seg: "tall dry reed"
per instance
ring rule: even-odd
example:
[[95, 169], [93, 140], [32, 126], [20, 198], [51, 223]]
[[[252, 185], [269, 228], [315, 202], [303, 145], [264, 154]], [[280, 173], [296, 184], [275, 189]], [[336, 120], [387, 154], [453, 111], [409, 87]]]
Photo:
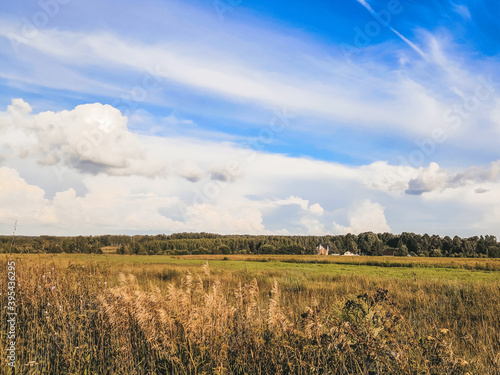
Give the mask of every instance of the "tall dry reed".
[[[211, 269], [208, 265], [186, 268], [169, 266], [133, 266], [121, 272], [118, 266], [104, 266], [89, 262], [64, 265], [41, 258], [22, 257], [18, 262], [18, 308], [17, 373], [36, 374], [383, 374], [497, 374], [500, 358], [499, 324], [500, 288], [495, 284], [474, 284], [462, 282], [434, 282], [423, 280], [394, 280], [348, 276], [297, 285], [280, 272], [235, 274]], [[3, 356], [0, 363], [2, 373], [9, 374], [9, 369]], [[5, 351], [6, 339], [2, 329], [0, 349]], [[2, 283], [2, 305], [7, 300]], [[164, 278], [166, 267], [173, 277]], [[0, 267], [6, 267], [6, 259], [1, 259]]]

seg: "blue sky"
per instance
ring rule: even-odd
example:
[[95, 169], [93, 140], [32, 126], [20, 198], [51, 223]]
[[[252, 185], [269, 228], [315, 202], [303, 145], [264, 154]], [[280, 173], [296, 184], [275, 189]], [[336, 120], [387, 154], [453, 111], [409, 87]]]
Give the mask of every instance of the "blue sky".
[[[365, 230], [469, 235], [498, 232], [500, 205], [498, 138], [500, 130], [499, 3], [492, 1], [376, 1], [360, 0], [301, 2], [232, 0], [116, 2], [44, 0], [5, 2], [0, 6], [0, 160], [5, 184], [0, 186], [0, 230], [7, 232], [17, 218], [29, 234], [128, 233], [191, 231], [303, 234], [358, 232]], [[103, 218], [104, 208], [121, 214]], [[238, 173], [227, 169], [230, 163], [237, 164]], [[21, 204], [34, 199], [29, 208], [19, 209]], [[109, 186], [123, 194], [114, 196]]]

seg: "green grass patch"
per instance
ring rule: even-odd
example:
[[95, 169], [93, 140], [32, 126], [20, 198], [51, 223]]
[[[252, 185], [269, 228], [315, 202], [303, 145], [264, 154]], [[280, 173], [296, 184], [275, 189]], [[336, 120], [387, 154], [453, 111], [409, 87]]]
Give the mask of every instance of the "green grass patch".
[[200, 267], [208, 261], [214, 272], [221, 271], [227, 271], [272, 277], [283, 276], [290, 273], [304, 276], [308, 278], [322, 278], [326, 276], [334, 277], [344, 275], [370, 276], [385, 279], [424, 279], [480, 281], [500, 281], [500, 272], [493, 270], [476, 269], [475, 264], [480, 264], [480, 268], [490, 263], [481, 263], [474, 259], [462, 260], [453, 264], [437, 258], [433, 267], [432, 258], [427, 258], [423, 261], [424, 266], [408, 266], [408, 262], [400, 264], [398, 259], [385, 258], [379, 261], [368, 257], [361, 257], [353, 263], [327, 261], [319, 263], [304, 256], [304, 262], [299, 262], [300, 257], [276, 256], [269, 257], [255, 256], [254, 260], [249, 256], [241, 257], [227, 256], [227, 260], [223, 260], [223, 257], [200, 257], [166, 256], [91, 254], [60, 254], [56, 255], [22, 255], [29, 257], [51, 258], [56, 262], [68, 263], [77, 262], [94, 262], [112, 265], [120, 264], [127, 265], [169, 265], [183, 267]]

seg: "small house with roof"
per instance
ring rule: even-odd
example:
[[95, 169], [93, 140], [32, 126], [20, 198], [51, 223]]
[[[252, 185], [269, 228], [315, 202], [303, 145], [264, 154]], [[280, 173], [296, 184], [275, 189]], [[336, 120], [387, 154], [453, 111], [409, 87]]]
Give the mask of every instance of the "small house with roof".
[[329, 245], [327, 244], [319, 244], [316, 248], [317, 251], [317, 255], [328, 255], [329, 253]]

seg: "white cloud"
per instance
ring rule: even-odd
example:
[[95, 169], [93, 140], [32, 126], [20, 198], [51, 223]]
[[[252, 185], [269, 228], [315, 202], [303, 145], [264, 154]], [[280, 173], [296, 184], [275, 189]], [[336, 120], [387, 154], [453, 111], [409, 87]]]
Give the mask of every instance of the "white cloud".
[[348, 213], [349, 226], [343, 226], [334, 222], [333, 229], [336, 234], [358, 233], [370, 231], [377, 233], [391, 232], [391, 230], [387, 223], [384, 213], [384, 208], [380, 204], [369, 200], [365, 200], [351, 208]]
[[260, 211], [248, 204], [235, 202], [231, 205], [227, 206], [217, 206], [209, 204], [203, 204], [191, 206], [187, 208], [187, 226], [192, 231], [200, 231], [215, 232], [225, 234], [257, 234], [268, 233], [262, 223], [262, 215]]
[[470, 167], [458, 173], [453, 173], [441, 169], [437, 163], [431, 162], [428, 168], [419, 168], [419, 173], [417, 177], [409, 181], [408, 185], [407, 194], [418, 195], [433, 191], [448, 189], [454, 189], [472, 184], [479, 184], [489, 182], [498, 182], [500, 179], [500, 160], [490, 163], [487, 168], [475, 166]]
[[431, 162], [428, 168], [419, 167], [419, 173], [417, 177], [409, 181], [408, 188], [406, 191], [407, 194], [417, 195], [438, 189], [442, 189], [446, 187], [446, 182], [448, 177], [445, 171], [442, 171], [437, 163]]
[[309, 207], [309, 210], [312, 214], [320, 216], [323, 215], [324, 211], [323, 207], [321, 207], [321, 205], [317, 203], [315, 203]]
[[18, 98], [14, 98], [13, 100], [12, 98], [12, 103], [7, 108], [7, 112], [14, 116], [14, 117], [24, 115], [29, 115], [32, 111], [32, 107], [26, 102], [22, 99]]
[[363, 184], [371, 189], [383, 191], [389, 193], [400, 193], [405, 191], [408, 187], [409, 180], [415, 178], [418, 174], [418, 170], [411, 167], [402, 165], [398, 166], [392, 166], [382, 160], [368, 165], [360, 167], [360, 174], [362, 177]]
[[169, 126], [191, 126], [195, 125], [193, 121], [191, 120], [181, 119], [177, 117], [174, 113], [173, 113], [163, 119], [163, 123]]
[[[427, 222], [432, 220], [436, 232], [459, 228], [468, 233], [480, 231], [480, 226], [468, 226], [467, 215], [440, 219], [444, 202], [451, 208], [475, 215], [474, 223], [485, 223], [485, 228], [494, 228], [494, 215], [500, 203], [490, 199], [499, 190], [500, 162], [495, 162], [485, 167], [473, 167], [460, 171], [443, 170], [436, 162], [424, 168], [392, 166], [382, 161], [358, 167], [288, 156], [243, 150], [233, 143], [174, 137], [140, 136], [129, 131], [125, 120], [116, 109], [98, 104], [78, 107], [71, 111], [31, 113], [29, 104], [17, 99], [6, 112], [0, 112], [0, 122], [3, 132], [1, 153], [7, 155], [2, 162], [11, 166], [1, 169], [0, 192], [0, 228], [7, 232], [17, 217], [26, 234], [87, 234], [131, 232], [150, 233], [188, 231], [207, 231], [223, 233], [252, 233], [331, 234], [332, 223], [334, 233], [373, 231], [405, 230], [406, 213], [428, 220], [414, 224], [412, 231], [428, 231]], [[90, 157], [106, 165], [97, 174], [87, 173], [76, 161], [65, 162], [74, 152], [77, 136], [88, 129], [96, 129], [105, 122], [114, 135], [113, 156], [97, 149]], [[168, 173], [159, 174], [152, 180], [146, 172], [158, 165], [169, 166]], [[143, 163], [137, 173], [129, 164], [120, 169], [119, 160], [138, 158], [137, 163]], [[59, 186], [51, 170], [56, 166], [64, 166]], [[239, 176], [235, 178], [217, 178], [215, 174]], [[121, 149], [128, 139], [132, 140], [127, 149]], [[358, 203], [360, 195], [367, 199]], [[34, 171], [33, 162], [40, 162]]]
[[26, 223], [39, 225], [54, 224], [57, 220], [53, 211], [44, 196], [44, 191], [38, 187], [29, 184], [23, 179], [19, 175], [16, 170], [5, 167], [0, 167], [0, 223], [13, 225], [14, 222], [19, 219]]
[[161, 197], [152, 193], [135, 193], [122, 184], [100, 177], [93, 177], [86, 180], [88, 191], [84, 196], [78, 196], [74, 190], [70, 189], [57, 193], [52, 200], [45, 198], [45, 192], [37, 186], [29, 185], [13, 169], [2, 167], [0, 171], [0, 222], [7, 226], [18, 219], [20, 233], [29, 234], [86, 234], [114, 232], [123, 232], [127, 230], [138, 231], [159, 230], [163, 229], [180, 230], [184, 228], [183, 223], [172, 220], [163, 216], [158, 213], [158, 207], [175, 207], [178, 203], [178, 199], [169, 197]]
[[464, 185], [468, 183], [496, 182], [500, 181], [500, 160], [492, 162], [485, 168], [485, 167], [472, 166], [463, 171], [458, 173], [450, 178], [449, 183], [451, 187], [455, 187]]
[[189, 181], [193, 182], [197, 182], [203, 178], [204, 174], [202, 170], [196, 162], [187, 160], [189, 161], [181, 161], [177, 162], [178, 173], [181, 177], [185, 178]]
[[301, 224], [305, 229], [304, 233], [308, 235], [316, 235], [321, 236], [331, 234], [326, 228], [325, 225], [318, 220], [316, 219], [304, 217], [300, 221]]
[[225, 165], [220, 165], [212, 167], [210, 171], [210, 175], [212, 180], [224, 182], [231, 182], [243, 177], [243, 173], [238, 162], [234, 161], [235, 162], [230, 162]]
[[116, 109], [108, 105], [103, 105], [98, 103], [81, 105], [70, 111], [52, 112], [43, 112], [33, 115], [29, 104], [20, 99], [13, 99], [12, 103], [0, 119], [0, 123], [5, 132], [10, 132], [4, 138], [4, 144], [18, 148], [18, 152], [25, 158], [29, 155], [35, 159], [40, 165], [53, 166], [61, 164], [73, 167], [85, 173], [95, 174], [103, 172], [112, 175], [141, 175], [152, 177], [165, 173], [166, 166], [164, 162], [148, 159], [147, 149], [140, 142], [137, 136], [127, 130], [127, 119]]
[[[187, 40], [183, 46], [165, 40], [164, 45], [140, 43], [107, 33], [90, 33], [86, 34], [59, 30], [40, 30], [25, 48], [36, 50], [44, 56], [55, 60], [60, 64], [78, 67], [90, 65], [104, 69], [122, 68], [129, 69], [156, 80], [163, 86], [172, 82], [237, 103], [255, 104], [268, 108], [273, 106], [286, 107], [296, 113], [354, 126], [377, 128], [388, 128], [398, 133], [425, 134], [442, 122], [441, 118], [448, 108], [446, 103], [432, 90], [427, 89], [410, 74], [396, 74], [390, 79], [377, 75], [386, 69], [380, 66], [381, 72], [373, 72], [374, 67], [353, 66], [339, 56], [330, 62], [335, 69], [324, 70], [324, 46], [305, 46], [298, 38], [286, 41], [295, 48], [280, 49], [282, 56], [275, 56], [281, 35], [274, 35], [258, 48], [240, 36], [235, 36], [238, 42], [231, 44], [231, 48], [224, 48], [228, 43], [211, 44], [201, 49], [197, 47], [197, 40]], [[141, 86], [137, 89], [145, 91], [147, 100], [162, 104], [154, 91]], [[258, 56], [269, 55], [275, 57], [262, 66], [262, 61], [253, 61], [251, 50]], [[244, 50], [248, 58], [242, 61], [239, 50]], [[8, 35], [8, 28], [0, 29], [0, 35]], [[179, 120], [174, 116], [166, 120], [177, 124]], [[230, 37], [216, 34], [224, 40]], [[297, 61], [293, 65], [288, 61]]]
[[471, 19], [471, 14], [469, 10], [465, 5], [459, 4], [453, 4], [453, 8], [455, 12], [461, 15], [464, 19], [469, 20]]
[[494, 132], [496, 133], [497, 137], [500, 136], [500, 99], [496, 99], [492, 108], [489, 114], [489, 118], [492, 123], [493, 123], [494, 127]]
[[278, 206], [297, 205], [299, 207], [303, 210], [306, 211], [308, 210], [309, 202], [309, 201], [296, 196], [289, 196], [288, 198], [275, 200], [271, 203], [273, 204], [271, 205]]

